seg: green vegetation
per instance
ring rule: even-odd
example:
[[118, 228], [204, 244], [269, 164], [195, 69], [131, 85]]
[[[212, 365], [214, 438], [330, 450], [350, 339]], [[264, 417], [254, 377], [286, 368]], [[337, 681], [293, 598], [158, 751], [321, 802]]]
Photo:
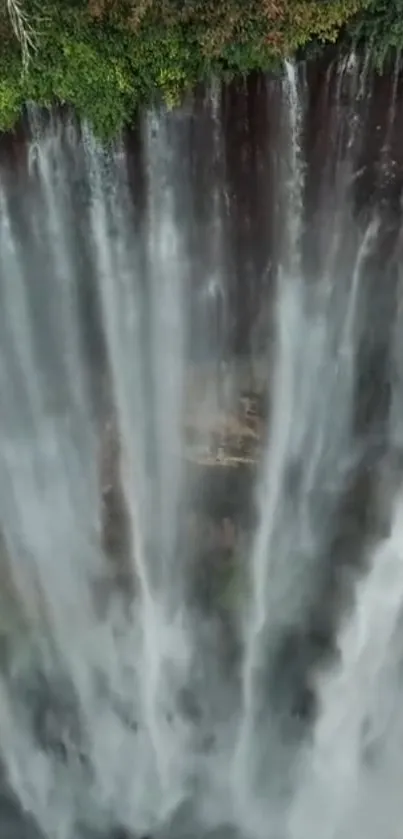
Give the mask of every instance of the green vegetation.
[[200, 81], [272, 68], [285, 57], [306, 46], [313, 40], [321, 42], [335, 41], [341, 31], [350, 25], [354, 37], [379, 42], [379, 55], [392, 45], [398, 46], [403, 40], [403, 0], [0, 0], [0, 129], [12, 128], [27, 100], [47, 105], [55, 101], [72, 104], [81, 116], [87, 118], [101, 137], [112, 136], [133, 117], [138, 107], [161, 96], [171, 106], [179, 102], [185, 90]]
[[369, 0], [365, 13], [354, 20], [349, 33], [355, 42], [371, 50], [371, 56], [376, 68], [380, 71], [391, 62], [394, 62], [396, 57], [403, 50], [403, 0]]

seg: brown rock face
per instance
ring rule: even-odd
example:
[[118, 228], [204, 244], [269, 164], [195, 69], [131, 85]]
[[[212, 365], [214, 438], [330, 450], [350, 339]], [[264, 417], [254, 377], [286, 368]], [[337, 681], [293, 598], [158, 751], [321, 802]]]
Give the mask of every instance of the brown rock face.
[[[253, 488], [265, 431], [267, 407], [259, 389], [235, 386], [220, 394], [215, 380], [204, 371], [192, 369], [188, 377], [183, 410], [183, 441], [182, 456], [184, 460], [185, 492], [181, 502], [179, 529], [180, 548], [189, 559], [196, 575], [195, 580], [200, 579], [200, 563], [204, 568], [203, 579], [209, 578], [213, 588], [220, 583], [214, 583], [217, 567], [224, 563], [227, 569], [224, 576], [228, 576], [233, 558], [239, 551], [239, 541], [250, 531], [254, 518], [254, 499]], [[129, 559], [130, 545], [129, 523], [121, 480], [119, 435], [116, 420], [110, 416], [101, 433], [101, 452], [100, 479], [102, 491], [103, 545], [107, 557], [111, 560], [112, 579], [126, 590], [131, 575]], [[106, 605], [110, 581], [102, 585], [102, 602]]]

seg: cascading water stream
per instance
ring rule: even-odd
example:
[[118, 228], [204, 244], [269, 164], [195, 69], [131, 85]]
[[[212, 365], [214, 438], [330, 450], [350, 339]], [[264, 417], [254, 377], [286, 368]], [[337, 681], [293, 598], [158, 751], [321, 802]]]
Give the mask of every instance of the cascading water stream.
[[[97, 839], [239, 835], [248, 839], [338, 839], [342, 836], [394, 839], [402, 808], [399, 788], [402, 718], [397, 699], [401, 683], [402, 566], [401, 561], [401, 281], [397, 267], [400, 219], [385, 211], [399, 109], [397, 63], [371, 188], [371, 203], [357, 212], [362, 179], [368, 177], [365, 147], [373, 82], [368, 59], [353, 54], [325, 75], [330, 152], [309, 148], [310, 76], [288, 61], [281, 83], [266, 80], [262, 101], [278, 105], [265, 113], [270, 140], [252, 139], [240, 174], [231, 157], [231, 95], [214, 89], [201, 101], [197, 94], [181, 112], [152, 111], [143, 116], [134, 154], [127, 139], [105, 151], [88, 128], [63, 115], [29, 112], [26, 160], [10, 174], [0, 158], [0, 564], [4, 646], [0, 650], [0, 752], [7, 789], [46, 839]], [[248, 323], [245, 357], [229, 353], [248, 296], [254, 254], [240, 254], [249, 274], [240, 291], [235, 285], [233, 247], [253, 241], [253, 198], [261, 200], [261, 165], [269, 167], [272, 143], [280, 162], [264, 204], [277, 210], [266, 226], [279, 232], [278, 240], [262, 248], [261, 264], [272, 264], [273, 288], [265, 287], [255, 322]], [[248, 359], [256, 330], [269, 307], [265, 350]], [[103, 487], [105, 459], [116, 505], [111, 514]], [[104, 532], [117, 516], [114, 546]], [[248, 177], [257, 193], [243, 204]], [[204, 161], [204, 138], [213, 158], [210, 170]], [[199, 149], [196, 126], [201, 119], [204, 133]], [[238, 513], [231, 512], [236, 492], [241, 492]], [[374, 382], [380, 399], [367, 396]]]
[[[360, 337], [360, 326], [357, 316], [365, 263], [377, 232], [376, 222], [371, 222], [364, 234], [351, 270], [349, 287], [340, 294], [336, 288], [308, 287], [297, 270], [301, 265], [301, 210], [303, 203], [300, 138], [302, 118], [294, 68], [287, 66], [287, 100], [290, 111], [291, 175], [286, 182], [289, 190], [286, 201], [290, 218], [288, 236], [286, 229], [284, 266], [280, 260], [276, 310], [277, 336], [273, 380], [270, 387], [273, 404], [269, 436], [259, 492], [260, 521], [251, 554], [251, 601], [246, 626], [243, 678], [244, 707], [235, 764], [235, 783], [239, 802], [246, 795], [242, 806], [247, 823], [257, 789], [263, 800], [263, 812], [258, 818], [263, 833], [272, 819], [276, 804], [280, 803], [280, 819], [284, 812], [276, 781], [267, 805], [268, 785], [273, 774], [288, 775], [286, 765], [279, 774], [278, 767], [290, 750], [280, 717], [277, 721], [268, 701], [267, 685], [277, 682], [276, 663], [282, 639], [291, 633], [301, 631], [315, 600], [315, 580], [319, 580], [326, 553], [326, 530], [334, 514], [354, 456], [353, 407], [356, 356]], [[263, 726], [271, 746], [269, 755], [262, 735]], [[329, 411], [336, 403], [339, 407], [337, 420]], [[295, 746], [291, 743], [292, 760]]]
[[[126, 212], [129, 205], [121, 200], [125, 189], [125, 172], [112, 170], [112, 184], [120, 184], [120, 190], [116, 190], [109, 220], [120, 233], [115, 251], [110, 246], [107, 212], [108, 202], [100, 168], [102, 155], [89, 136], [88, 143], [96, 189], [92, 206], [96, 256], [104, 254], [97, 273], [101, 280], [102, 307], [117, 408], [117, 423], [121, 436], [121, 466], [126, 502], [132, 527], [132, 568], [140, 583], [138, 628], [142, 635], [139, 670], [140, 713], [145, 722], [156, 763], [161, 811], [176, 805], [175, 772], [181, 773], [181, 742], [186, 732], [173, 716], [175, 712], [176, 669], [185, 668], [189, 657], [189, 636], [185, 635], [180, 564], [176, 556], [178, 531], [177, 526], [180, 498], [180, 424], [183, 381], [183, 316], [180, 272], [186, 267], [178, 251], [179, 245], [170, 185], [164, 182], [163, 161], [157, 156], [165, 151], [162, 143], [155, 158], [154, 146], [164, 137], [164, 124], [162, 119], [156, 126], [147, 125], [147, 139], [150, 149], [150, 212], [146, 259], [148, 264], [151, 290], [150, 313], [152, 334], [148, 338], [152, 347], [151, 370], [155, 392], [147, 392], [142, 345], [146, 331], [141, 321], [147, 317], [144, 294], [140, 281], [138, 255], [132, 250]], [[133, 285], [133, 268], [137, 263], [137, 278]], [[117, 276], [120, 286], [118, 290], [114, 284]], [[150, 410], [150, 399], [155, 401]]]
[[[291, 811], [290, 832], [291, 837], [306, 836], [308, 829], [313, 836], [338, 837], [352, 832], [373, 837], [379, 836], [386, 824], [388, 832], [396, 817], [401, 814], [401, 800], [395, 788], [395, 771], [401, 772], [401, 723], [394, 707], [396, 686], [400, 679], [401, 657], [400, 633], [401, 629], [403, 566], [401, 556], [402, 537], [401, 526], [401, 493], [393, 503], [391, 534], [373, 549], [368, 576], [360, 586], [353, 616], [346, 623], [339, 638], [339, 663], [332, 674], [323, 674], [319, 686], [322, 712], [316, 726], [313, 741], [301, 762], [301, 781], [299, 793]], [[376, 803], [370, 800], [381, 789], [383, 797]], [[387, 762], [392, 759], [392, 776]]]

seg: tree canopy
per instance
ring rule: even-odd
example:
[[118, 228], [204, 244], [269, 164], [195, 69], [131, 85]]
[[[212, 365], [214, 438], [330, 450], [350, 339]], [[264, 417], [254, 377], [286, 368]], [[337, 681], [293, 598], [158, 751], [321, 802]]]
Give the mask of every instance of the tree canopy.
[[81, 116], [89, 119], [98, 135], [111, 136], [131, 119], [139, 105], [162, 95], [171, 106], [179, 101], [184, 89], [210, 77], [247, 73], [254, 70], [267, 70], [314, 39], [320, 42], [335, 41], [348, 24], [353, 26], [358, 37], [369, 38], [376, 29], [390, 32], [391, 20], [397, 22], [399, 39], [403, 24], [403, 0], [0, 0], [0, 129], [10, 128], [18, 118], [24, 103], [30, 101], [48, 105], [55, 101], [72, 104]]

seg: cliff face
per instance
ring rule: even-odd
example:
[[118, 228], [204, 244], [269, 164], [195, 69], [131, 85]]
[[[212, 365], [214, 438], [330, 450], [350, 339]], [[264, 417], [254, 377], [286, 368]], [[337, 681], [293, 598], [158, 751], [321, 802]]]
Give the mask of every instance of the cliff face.
[[[267, 429], [265, 397], [258, 390], [245, 392], [236, 389], [225, 399], [223, 394], [217, 399], [217, 376], [192, 365], [184, 400], [183, 415], [183, 450], [179, 456], [183, 461], [181, 468], [185, 476], [185, 494], [180, 504], [182, 518], [179, 538], [183, 549], [190, 545], [196, 568], [195, 584], [200, 593], [223, 591], [231, 584], [231, 572], [240, 549], [240, 541], [251, 535], [256, 515], [254, 490]], [[128, 519], [121, 482], [121, 452], [117, 427], [113, 421], [108, 421], [101, 436], [101, 460], [100, 479], [102, 487], [103, 532], [106, 554], [118, 562], [118, 577], [123, 574], [122, 582], [131, 578], [127, 559], [130, 543]], [[196, 569], [201, 561], [203, 569]]]
[[223, 375], [211, 373], [194, 368], [188, 377], [188, 385], [184, 398], [184, 418], [183, 423], [184, 453], [185, 459], [203, 466], [217, 466], [234, 467], [244, 464], [254, 465], [259, 458], [263, 442], [265, 426], [265, 408], [266, 394], [259, 392], [257, 381], [254, 390], [243, 391], [242, 387], [231, 388], [230, 376], [227, 371]]

